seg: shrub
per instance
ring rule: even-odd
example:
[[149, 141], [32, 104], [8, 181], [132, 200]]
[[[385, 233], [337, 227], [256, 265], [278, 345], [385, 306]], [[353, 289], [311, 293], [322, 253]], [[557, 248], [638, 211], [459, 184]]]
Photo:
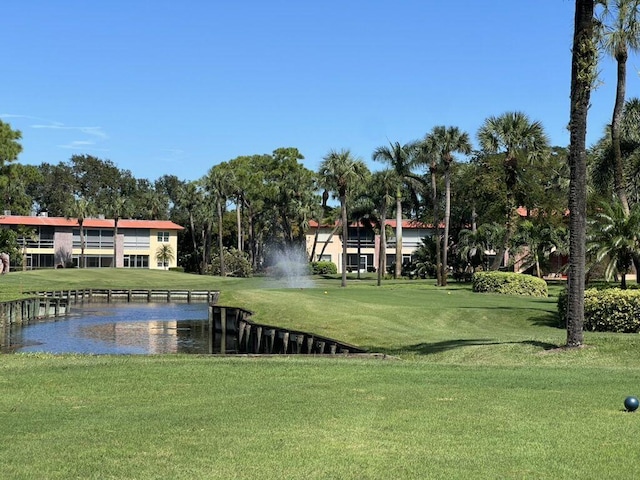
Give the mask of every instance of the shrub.
[[337, 274], [337, 267], [335, 263], [328, 261], [317, 261], [311, 263], [311, 267], [313, 275], [326, 275]]
[[[225, 272], [227, 276], [244, 277], [250, 277], [252, 273], [252, 269], [250, 261], [247, 254], [236, 249], [224, 249], [224, 256]], [[220, 262], [218, 254], [214, 254], [211, 259], [211, 263], [209, 267], [209, 273], [216, 275], [220, 275]]]
[[502, 272], [476, 272], [472, 278], [474, 292], [489, 293], [497, 293], [511, 295], [523, 295], [541, 297], [546, 297], [548, 294], [547, 283], [542, 279], [528, 275], [516, 273]]
[[173, 271], [177, 272], [184, 273], [184, 267], [180, 266], [176, 266], [178, 267], [171, 267], [170, 266], [169, 271]]
[[[640, 291], [636, 289], [630, 290], [623, 290], [619, 288], [600, 289], [590, 288], [585, 291], [584, 314], [584, 329], [592, 331], [627, 333], [640, 333]], [[560, 293], [558, 301], [558, 312], [561, 325], [566, 325], [567, 305], [568, 296], [566, 290]]]

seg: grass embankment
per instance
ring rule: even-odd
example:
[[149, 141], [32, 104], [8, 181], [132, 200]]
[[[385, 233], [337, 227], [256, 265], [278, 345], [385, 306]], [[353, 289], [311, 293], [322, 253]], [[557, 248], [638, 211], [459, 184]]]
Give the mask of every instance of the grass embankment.
[[4, 285], [30, 283], [29, 289], [84, 288], [168, 288], [221, 289], [221, 303], [253, 309], [257, 321], [314, 331], [399, 357], [399, 361], [305, 358], [220, 358], [204, 356], [88, 356], [8, 355], [0, 356], [0, 441], [0, 476], [4, 478], [581, 478], [636, 478], [640, 473], [640, 454], [632, 442], [640, 433], [640, 414], [623, 413], [622, 402], [627, 394], [640, 394], [640, 350], [636, 335], [587, 334], [588, 347], [571, 353], [552, 349], [564, 342], [564, 331], [555, 328], [555, 300], [473, 294], [461, 285], [438, 290], [429, 282], [389, 282], [377, 289], [373, 281], [352, 282], [343, 290], [335, 280], [319, 280], [315, 288], [300, 290], [279, 289], [266, 279], [213, 279], [168, 272], [97, 271], [18, 273], [3, 277]]

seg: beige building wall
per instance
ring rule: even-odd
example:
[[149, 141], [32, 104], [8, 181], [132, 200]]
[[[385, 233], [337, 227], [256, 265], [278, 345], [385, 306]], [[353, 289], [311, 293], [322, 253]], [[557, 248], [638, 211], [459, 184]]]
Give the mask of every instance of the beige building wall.
[[[165, 269], [177, 267], [177, 232], [164, 230], [151, 229], [150, 234], [149, 268], [150, 269]], [[158, 265], [159, 262], [157, 258], [158, 249], [164, 244], [168, 244], [173, 254], [173, 258], [168, 262], [168, 266]], [[168, 235], [168, 242], [163, 241], [167, 233]], [[159, 232], [162, 239], [159, 242]]]

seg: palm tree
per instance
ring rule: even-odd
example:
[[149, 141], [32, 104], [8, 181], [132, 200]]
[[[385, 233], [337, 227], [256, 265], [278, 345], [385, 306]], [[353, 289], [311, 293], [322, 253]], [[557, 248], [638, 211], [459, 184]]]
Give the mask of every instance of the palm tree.
[[188, 212], [193, 252], [196, 259], [196, 263], [200, 266], [200, 272], [204, 274], [202, 267], [205, 262], [204, 257], [201, 262], [198, 258], [198, 246], [196, 234], [195, 216], [197, 212], [201, 207], [204, 201], [202, 191], [198, 183], [191, 181], [187, 182], [182, 182], [178, 184], [177, 193], [177, 202]]
[[540, 122], [531, 120], [522, 112], [507, 112], [500, 116], [487, 118], [479, 130], [477, 136], [482, 149], [486, 152], [492, 154], [501, 153], [504, 157], [503, 166], [507, 196], [506, 201], [507, 209], [505, 226], [506, 230], [506, 235], [501, 249], [496, 257], [493, 268], [498, 268], [514, 230], [514, 220], [516, 216], [516, 208], [514, 191], [521, 172], [521, 161], [525, 160], [531, 164], [548, 153], [548, 139]]
[[113, 250], [113, 257], [112, 266], [114, 269], [117, 265], [117, 247], [118, 227], [119, 221], [123, 216], [127, 216], [129, 212], [129, 205], [126, 198], [118, 193], [112, 196], [111, 208], [112, 214], [114, 221]]
[[435, 143], [425, 138], [419, 145], [417, 159], [417, 163], [424, 165], [428, 165], [431, 183], [431, 199], [433, 214], [433, 226], [434, 232], [433, 236], [435, 244], [436, 258], [436, 280], [437, 286], [443, 285], [442, 278], [442, 257], [441, 250], [440, 227], [439, 208], [437, 192], [437, 176], [439, 172], [439, 158]]
[[340, 202], [342, 230], [342, 279], [341, 286], [346, 287], [347, 240], [348, 236], [347, 211], [347, 202], [349, 193], [354, 184], [361, 182], [366, 178], [368, 171], [366, 165], [361, 159], [353, 157], [351, 153], [348, 149], [343, 149], [339, 151], [332, 150], [324, 157], [319, 170], [319, 175], [324, 179], [325, 185], [330, 186], [333, 191], [337, 194]]
[[629, 52], [637, 52], [640, 48], [640, 0], [598, 0], [603, 7], [599, 20], [601, 27], [600, 42], [603, 49], [617, 61], [617, 74], [616, 95], [612, 117], [611, 130], [611, 138], [613, 150], [615, 191], [622, 204], [624, 212], [629, 215], [629, 205], [626, 192], [621, 145], [621, 120], [625, 101], [626, 81], [626, 64]]
[[389, 164], [396, 174], [396, 253], [395, 278], [401, 277], [402, 264], [402, 185], [408, 180], [417, 178], [413, 174], [411, 170], [415, 163], [416, 143], [409, 143], [402, 146], [398, 141], [387, 146], [381, 146], [376, 148], [371, 156], [374, 161], [380, 161]]
[[460, 131], [458, 127], [435, 126], [432, 130], [425, 138], [425, 143], [430, 146], [427, 147], [433, 156], [439, 157], [440, 162], [443, 168], [445, 183], [445, 205], [444, 228], [444, 247], [442, 253], [442, 262], [441, 285], [445, 286], [447, 283], [447, 267], [449, 244], [449, 237], [451, 206], [451, 164], [455, 161], [454, 153], [459, 153], [467, 155], [471, 153], [471, 146], [469, 135], [465, 132]]
[[389, 206], [393, 201], [392, 193], [396, 187], [396, 183], [395, 172], [390, 169], [385, 169], [374, 173], [371, 179], [370, 186], [367, 190], [373, 201], [376, 207], [378, 223], [378, 227], [380, 234], [380, 242], [378, 255], [377, 276], [377, 286], [381, 286], [382, 277], [386, 271], [386, 246], [387, 242], [386, 229], [386, 220]]
[[217, 215], [218, 231], [218, 244], [220, 263], [220, 275], [225, 276], [223, 233], [223, 214], [225, 209], [228, 196], [231, 189], [231, 176], [227, 168], [221, 164], [215, 166], [210, 169], [207, 175], [203, 180], [206, 189], [209, 194], [211, 199], [215, 205]]
[[76, 218], [79, 226], [79, 230], [81, 249], [80, 261], [79, 268], [86, 268], [86, 263], [85, 252], [86, 244], [84, 234], [84, 220], [91, 215], [93, 211], [93, 206], [86, 199], [82, 198], [76, 198], [71, 206], [69, 214], [67, 218], [71, 217]]
[[640, 253], [640, 204], [635, 204], [627, 216], [621, 201], [617, 199], [613, 202], [601, 202], [594, 218], [590, 223], [590, 233], [588, 237], [587, 251], [593, 254], [597, 262], [606, 260], [605, 276], [608, 281], [619, 274], [621, 278], [621, 288], [626, 289], [626, 275], [632, 268], [634, 255]]
[[174, 260], [175, 256], [171, 245], [167, 244], [163, 244], [157, 247], [156, 253], [156, 257], [157, 261], [162, 263], [165, 267], [165, 269], [168, 269], [168, 264]]
[[586, 225], [587, 190], [586, 185], [586, 141], [587, 119], [591, 90], [596, 76], [597, 52], [593, 34], [594, 30], [594, 0], [576, 0], [572, 57], [570, 108], [570, 121], [569, 125], [570, 135], [569, 160], [570, 174], [569, 200], [568, 205], [570, 213], [569, 227], [570, 237], [567, 313], [567, 348], [579, 348], [583, 342]]
[[536, 218], [535, 220], [527, 219], [523, 220], [519, 225], [514, 237], [516, 245], [526, 249], [526, 253], [521, 259], [524, 269], [533, 266], [537, 277], [541, 278], [542, 274], [541, 261], [548, 258], [556, 250], [564, 251], [565, 235], [566, 231], [564, 227], [555, 227], [548, 223], [545, 224], [544, 219]]
[[[619, 148], [622, 160], [623, 178], [625, 185], [625, 199], [629, 205], [638, 201], [638, 161], [640, 157], [640, 99], [632, 98], [625, 102], [620, 123], [620, 129]], [[605, 129], [604, 134], [591, 150], [591, 157], [590, 172], [594, 187], [599, 193], [606, 197], [611, 190], [620, 198], [615, 184], [616, 168], [616, 163], [612, 139], [612, 129], [609, 124]]]

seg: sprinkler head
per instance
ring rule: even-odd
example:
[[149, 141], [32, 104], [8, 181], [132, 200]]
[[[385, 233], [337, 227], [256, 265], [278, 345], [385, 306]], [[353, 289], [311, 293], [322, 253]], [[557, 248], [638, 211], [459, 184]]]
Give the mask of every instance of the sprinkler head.
[[639, 406], [639, 399], [634, 396], [629, 396], [625, 398], [624, 403], [625, 408], [627, 412], [634, 412]]

